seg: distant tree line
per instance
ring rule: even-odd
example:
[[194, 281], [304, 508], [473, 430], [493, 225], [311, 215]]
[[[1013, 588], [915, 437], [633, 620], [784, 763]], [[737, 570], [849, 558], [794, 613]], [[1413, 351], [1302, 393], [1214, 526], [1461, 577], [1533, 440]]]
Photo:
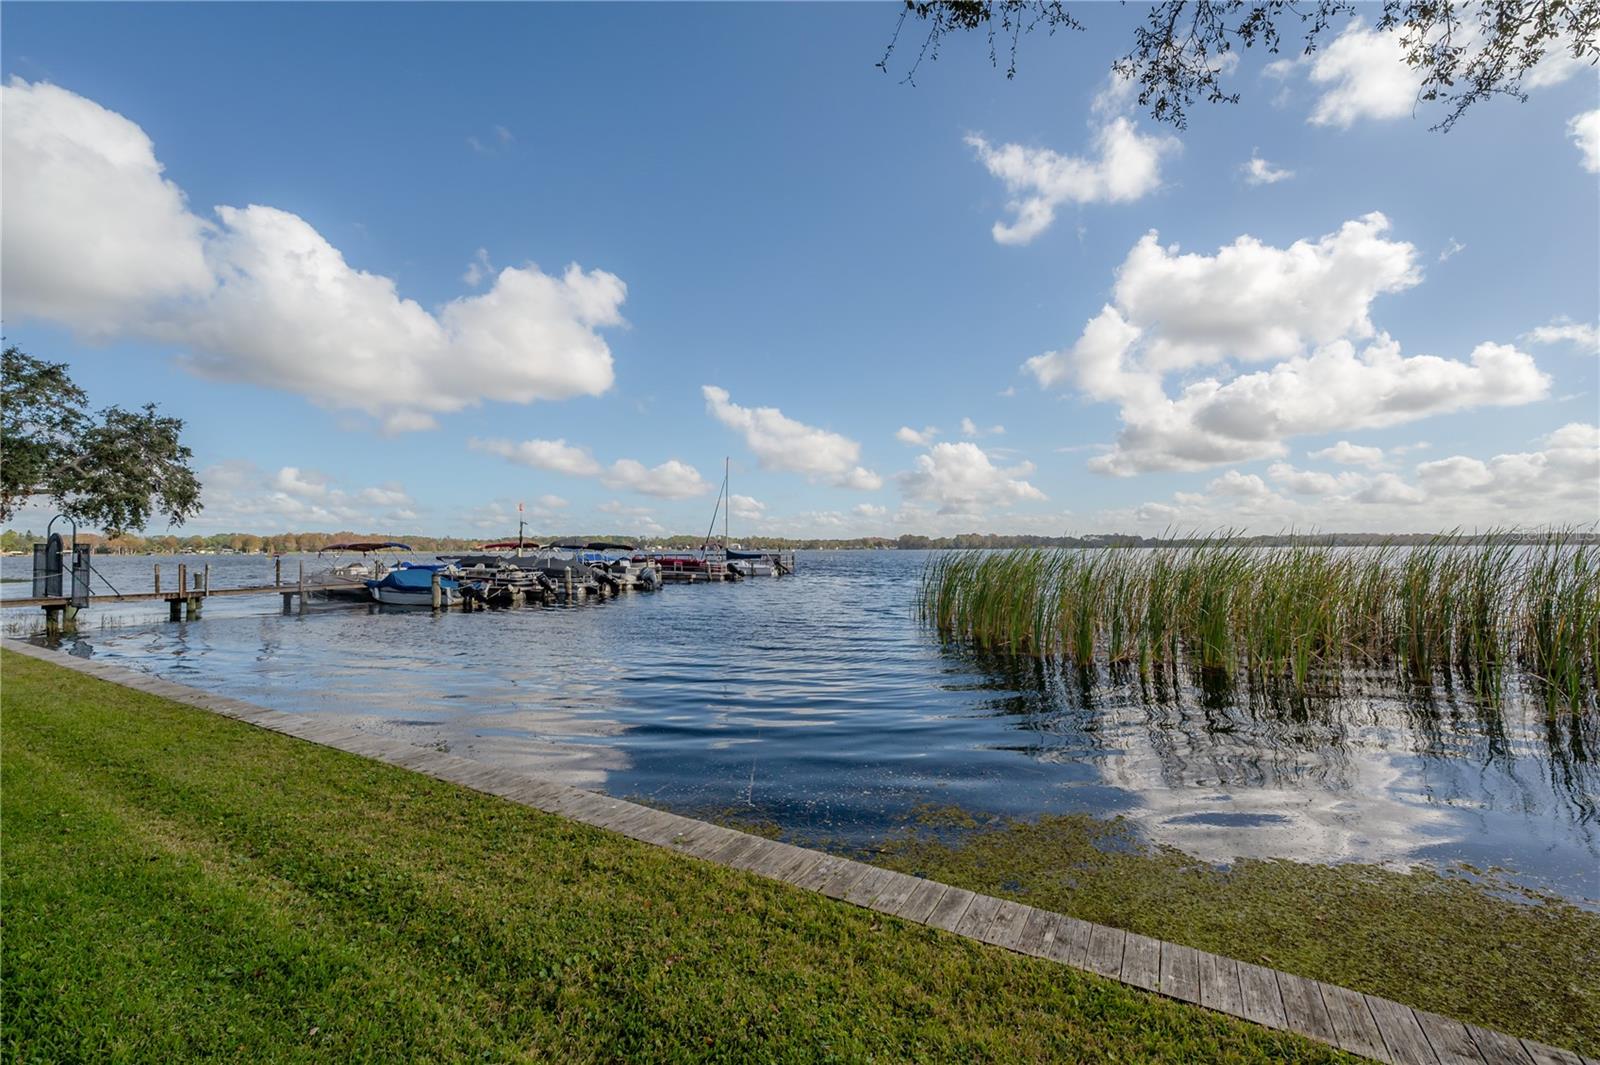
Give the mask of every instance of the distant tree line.
[[[79, 541], [91, 544], [96, 554], [163, 554], [192, 553], [285, 554], [321, 551], [334, 544], [364, 541], [398, 541], [424, 553], [471, 550], [506, 538], [435, 537], [409, 534], [343, 532], [294, 532], [266, 535], [237, 532], [187, 536], [167, 535], [156, 536], [80, 534]], [[894, 537], [821, 538], [747, 537], [735, 542], [746, 548], [767, 550], [930, 549], [1006, 549], [1024, 547], [1081, 548], [1191, 546], [1209, 538], [1201, 534], [1154, 537], [1121, 533], [1060, 536], [967, 533], [938, 537], [910, 534]], [[1238, 535], [1234, 541], [1244, 546], [1401, 546], [1441, 543], [1467, 545], [1482, 542], [1490, 533], [1353, 533]], [[684, 534], [650, 537], [609, 533], [527, 537], [529, 544], [608, 542], [679, 550], [698, 549], [706, 542], [702, 534]], [[32, 532], [0, 532], [0, 550], [10, 553], [31, 551], [31, 544], [42, 539]], [[1494, 535], [1501, 539], [1534, 544], [1550, 538], [1547, 530]], [[1568, 530], [1576, 539], [1600, 543], [1600, 532]]]

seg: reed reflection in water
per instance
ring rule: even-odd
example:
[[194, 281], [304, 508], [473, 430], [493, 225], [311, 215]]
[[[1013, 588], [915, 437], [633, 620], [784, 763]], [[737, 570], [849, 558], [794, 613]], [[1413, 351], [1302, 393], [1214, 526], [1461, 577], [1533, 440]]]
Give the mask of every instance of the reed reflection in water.
[[[1600, 720], [1593, 714], [1547, 714], [1542, 692], [1519, 687], [1494, 702], [1447, 687], [1398, 684], [1389, 671], [1346, 671], [1320, 685], [1261, 684], [1258, 677], [1219, 670], [1140, 673], [1124, 666], [1088, 668], [1027, 655], [946, 646], [946, 656], [985, 679], [990, 713], [1014, 719], [1029, 741], [1014, 748], [1037, 762], [1092, 762], [1110, 787], [1139, 797], [1122, 815], [1139, 825], [1148, 838], [1218, 864], [1242, 857], [1405, 864], [1416, 860], [1518, 868], [1515, 851], [1577, 842], [1566, 888], [1591, 901], [1600, 899], [1600, 863], [1595, 842], [1600, 813]], [[1503, 836], [1517, 820], [1524, 837], [1514, 843]]]

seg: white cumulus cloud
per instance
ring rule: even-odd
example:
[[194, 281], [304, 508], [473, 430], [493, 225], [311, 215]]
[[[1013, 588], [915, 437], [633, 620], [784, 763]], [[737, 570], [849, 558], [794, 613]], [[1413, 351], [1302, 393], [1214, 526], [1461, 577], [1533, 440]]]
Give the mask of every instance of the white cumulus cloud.
[[1594, 323], [1578, 322], [1566, 317], [1558, 317], [1546, 324], [1536, 327], [1522, 337], [1529, 342], [1544, 345], [1568, 345], [1588, 353], [1600, 353], [1600, 329]]
[[1570, 138], [1579, 151], [1581, 164], [1585, 170], [1591, 173], [1600, 173], [1600, 108], [1576, 115], [1567, 124], [1567, 131]]
[[6, 201], [0, 244], [4, 265], [4, 301], [8, 317], [31, 316], [65, 322], [86, 333], [112, 333], [153, 305], [189, 298], [203, 298], [216, 284], [203, 252], [206, 223], [189, 212], [183, 192], [165, 176], [150, 139], [137, 124], [80, 96], [50, 84], [33, 84], [14, 78], [0, 90], [0, 177]]
[[[431, 427], [437, 416], [493, 399], [520, 403], [601, 394], [614, 382], [612, 356], [598, 329], [619, 324], [627, 286], [614, 275], [573, 265], [557, 276], [530, 265], [500, 270], [487, 292], [449, 302], [435, 313], [400, 295], [393, 279], [355, 268], [313, 226], [291, 212], [263, 205], [218, 206], [209, 220], [189, 212], [181, 190], [164, 176], [150, 140], [135, 123], [63, 88], [14, 80], [0, 90], [6, 206], [3, 226], [4, 300], [9, 316], [53, 320], [90, 336], [150, 336], [183, 348], [187, 366], [208, 376], [293, 391], [327, 407], [364, 411], [390, 432]], [[474, 261], [479, 281], [489, 278], [487, 256]]]
[[799, 473], [814, 481], [824, 480], [838, 486], [872, 491], [882, 486], [882, 477], [859, 465], [861, 444], [840, 434], [805, 424], [788, 417], [775, 407], [745, 407], [734, 403], [726, 389], [706, 384], [702, 389], [709, 413], [723, 425], [740, 433], [763, 468]]
[[586, 448], [569, 444], [563, 439], [550, 440], [532, 439], [518, 442], [502, 439], [474, 439], [468, 441], [472, 449], [499, 456], [517, 464], [572, 476], [593, 479], [610, 488], [634, 491], [641, 494], [670, 499], [689, 498], [705, 494], [712, 488], [694, 467], [674, 458], [650, 468], [635, 459], [621, 458], [606, 467]]
[[940, 432], [935, 426], [926, 426], [920, 431], [907, 426], [902, 426], [895, 433], [895, 439], [910, 446], [925, 447], [932, 443]]
[[[1346, 26], [1331, 43], [1319, 51], [1295, 61], [1281, 60], [1268, 65], [1267, 73], [1281, 78], [1300, 68], [1320, 92], [1307, 121], [1346, 129], [1361, 120], [1388, 120], [1410, 116], [1421, 101], [1424, 74], [1406, 63], [1408, 48], [1402, 29], [1382, 30], [1368, 27], [1359, 17]], [[1570, 43], [1561, 37], [1546, 42], [1544, 55], [1521, 80], [1520, 89], [1532, 91], [1556, 85], [1593, 66], [1588, 60], [1574, 58]], [[1480, 55], [1485, 36], [1477, 20], [1479, 5], [1462, 5], [1463, 18], [1456, 24], [1450, 46], [1463, 49], [1457, 72], [1464, 72]], [[1430, 48], [1442, 43], [1435, 34], [1421, 45]]]
[[1345, 471], [1333, 474], [1302, 470], [1285, 463], [1272, 463], [1265, 479], [1233, 469], [1210, 482], [1204, 492], [1178, 492], [1168, 501], [1154, 501], [1126, 510], [1101, 512], [1094, 520], [1104, 527], [1131, 527], [1152, 533], [1172, 528], [1208, 529], [1243, 526], [1253, 531], [1272, 532], [1288, 529], [1339, 531], [1434, 531], [1449, 527], [1473, 528], [1592, 523], [1600, 512], [1600, 426], [1572, 422], [1540, 438], [1532, 450], [1498, 453], [1486, 458], [1459, 454], [1418, 464], [1408, 477], [1398, 473]]
[[[1546, 396], [1550, 382], [1529, 356], [1509, 345], [1480, 343], [1465, 361], [1427, 355], [1403, 357], [1399, 344], [1372, 324], [1369, 308], [1378, 295], [1411, 287], [1420, 279], [1413, 245], [1387, 239], [1388, 219], [1373, 213], [1315, 241], [1301, 241], [1281, 250], [1243, 236], [1214, 255], [1179, 254], [1149, 234], [1134, 247], [1118, 273], [1114, 302], [1089, 321], [1074, 347], [1034, 357], [1025, 366], [1045, 387], [1070, 382], [1090, 398], [1119, 404], [1124, 427], [1113, 449], [1089, 461], [1091, 468], [1113, 474], [1192, 469], [1286, 454], [1283, 440], [1300, 435], [1385, 426], [1451, 411], [1528, 402]], [[1175, 371], [1252, 362], [1273, 363], [1264, 370], [1190, 378], [1175, 397], [1168, 394], [1164, 378]]]
[[1097, 97], [1093, 110], [1093, 154], [1082, 156], [1067, 155], [1048, 148], [1011, 143], [995, 146], [979, 133], [970, 134], [964, 139], [990, 174], [1002, 182], [1010, 198], [1006, 206], [1013, 216], [1010, 222], [996, 221], [991, 229], [994, 240], [1002, 244], [1028, 244], [1053, 223], [1057, 208], [1063, 205], [1132, 202], [1159, 188], [1161, 161], [1181, 149], [1177, 139], [1167, 134], [1143, 134], [1129, 116], [1113, 113], [1124, 109], [1130, 102], [1131, 83], [1113, 77], [1112, 86]]
[[1413, 111], [1422, 82], [1422, 75], [1405, 64], [1405, 50], [1397, 33], [1368, 29], [1360, 19], [1353, 21], [1334, 41], [1311, 58], [1308, 78], [1324, 90], [1309, 116], [1312, 123], [1347, 128], [1360, 119], [1384, 120], [1407, 116]]
[[355, 488], [342, 487], [326, 473], [291, 465], [268, 471], [246, 460], [228, 460], [200, 470], [204, 510], [198, 524], [203, 528], [230, 532], [327, 531], [348, 530], [401, 532], [400, 524], [417, 520], [416, 503], [401, 485], [393, 483]]
[[1009, 469], [996, 466], [986, 452], [974, 442], [937, 443], [917, 459], [912, 469], [897, 477], [905, 498], [937, 505], [940, 514], [981, 514], [987, 508], [1011, 503], [1044, 500], [1045, 494], [1023, 478], [1033, 471], [1031, 465], [1023, 464]]
[[1245, 181], [1251, 185], [1273, 184], [1294, 177], [1294, 171], [1273, 166], [1270, 162], [1253, 153], [1251, 159], [1241, 166]]
[[1320, 459], [1344, 465], [1361, 465], [1375, 468], [1383, 465], [1385, 458], [1383, 450], [1379, 447], [1358, 445], [1341, 439], [1334, 445], [1309, 453], [1309, 458]]

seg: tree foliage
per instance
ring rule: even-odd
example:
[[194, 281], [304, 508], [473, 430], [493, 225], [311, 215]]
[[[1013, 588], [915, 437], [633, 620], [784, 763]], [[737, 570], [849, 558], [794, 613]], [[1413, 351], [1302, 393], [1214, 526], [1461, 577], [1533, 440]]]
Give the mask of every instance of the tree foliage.
[[[1223, 79], [1237, 50], [1258, 47], [1274, 55], [1297, 37], [1301, 54], [1315, 53], [1331, 29], [1355, 15], [1376, 13], [1375, 28], [1396, 33], [1408, 65], [1420, 74], [1419, 102], [1443, 102], [1447, 111], [1433, 128], [1447, 131], [1469, 107], [1497, 94], [1524, 99], [1523, 80], [1545, 56], [1559, 50], [1592, 65], [1600, 56], [1600, 0], [1382, 0], [1381, 5], [1350, 0], [1163, 0], [1151, 4], [1143, 24], [1135, 30], [1132, 48], [1113, 63], [1113, 69], [1138, 86], [1138, 101], [1156, 120], [1185, 128], [1188, 110], [1197, 98], [1209, 103], [1237, 102], [1239, 94], [1224, 90]], [[888, 72], [908, 22], [926, 30], [904, 76], [911, 81], [924, 60], [935, 60], [948, 36], [982, 32], [987, 38], [991, 62], [998, 66], [1005, 56], [1007, 78], [1015, 76], [1021, 37], [1037, 29], [1083, 31], [1086, 25], [1059, 0], [907, 0], [879, 67]]]
[[132, 411], [114, 406], [91, 414], [85, 393], [71, 379], [64, 364], [46, 362], [7, 345], [0, 370], [0, 521], [8, 520], [30, 497], [44, 496], [75, 520], [114, 532], [143, 527], [156, 512], [175, 525], [200, 511], [200, 485], [191, 467], [191, 450], [180, 442], [183, 421], [160, 415], [154, 403]]

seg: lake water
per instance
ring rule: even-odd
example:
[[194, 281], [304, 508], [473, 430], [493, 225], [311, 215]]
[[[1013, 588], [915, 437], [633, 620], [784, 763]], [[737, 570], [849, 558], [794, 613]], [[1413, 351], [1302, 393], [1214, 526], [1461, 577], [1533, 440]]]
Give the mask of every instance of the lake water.
[[[930, 804], [1018, 818], [1071, 811], [1127, 818], [1145, 837], [1219, 864], [1242, 856], [1506, 869], [1509, 880], [1600, 908], [1600, 723], [1594, 715], [1547, 717], [1541, 704], [1512, 698], [1498, 713], [1482, 713], [1464, 696], [1408, 697], [1377, 677], [1335, 701], [1285, 706], [1244, 690], [1150, 698], [1133, 685], [1082, 681], [1041, 665], [944, 648], [914, 620], [922, 552], [801, 552], [798, 577], [681, 587], [594, 604], [467, 614], [336, 606], [283, 617], [276, 598], [211, 599], [200, 621], [169, 624], [161, 603], [92, 609], [64, 649], [288, 711], [335, 716], [362, 729], [688, 813], [773, 821], [795, 840], [871, 845]], [[97, 569], [123, 591], [149, 591], [154, 560], [170, 587], [178, 561], [211, 565], [213, 588], [271, 583], [271, 559], [225, 556], [203, 559], [95, 558]], [[6, 611], [8, 632], [35, 624], [41, 611]], [[25, 577], [30, 559], [5, 558], [0, 574]], [[3, 583], [4, 597], [29, 595], [27, 583]]]

